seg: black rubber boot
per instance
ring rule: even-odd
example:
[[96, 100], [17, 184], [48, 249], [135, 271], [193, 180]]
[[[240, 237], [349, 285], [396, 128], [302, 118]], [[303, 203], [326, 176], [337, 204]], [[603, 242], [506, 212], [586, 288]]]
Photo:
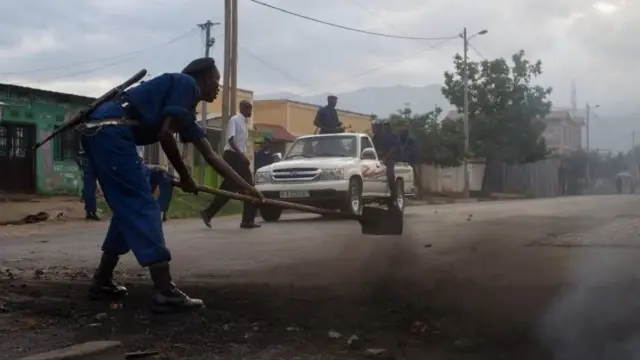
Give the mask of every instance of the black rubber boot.
[[96, 213], [87, 213], [85, 219], [89, 221], [99, 221], [101, 220]]
[[199, 299], [193, 299], [178, 289], [175, 285], [172, 280], [169, 263], [167, 262], [155, 263], [149, 267], [150, 274], [153, 282], [155, 291], [153, 296], [152, 311], [159, 313], [167, 313], [188, 311], [198, 309], [204, 307], [203, 301]]
[[94, 274], [92, 283], [89, 289], [89, 294], [91, 298], [98, 300], [120, 298], [127, 295], [127, 288], [116, 284], [113, 279], [113, 272], [119, 260], [119, 256], [114, 254], [109, 254], [103, 252], [100, 263]]

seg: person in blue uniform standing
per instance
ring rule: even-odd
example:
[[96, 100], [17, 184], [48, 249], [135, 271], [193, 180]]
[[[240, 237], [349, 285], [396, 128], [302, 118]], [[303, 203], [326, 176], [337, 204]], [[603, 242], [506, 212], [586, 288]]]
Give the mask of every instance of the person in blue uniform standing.
[[172, 177], [164, 166], [153, 164], [149, 164], [144, 161], [144, 146], [138, 146], [138, 150], [140, 161], [144, 162], [145, 168], [144, 170], [146, 173], [152, 193], [158, 190], [158, 195], [157, 200], [162, 216], [162, 220], [164, 223], [167, 219], [167, 214], [173, 193]]
[[97, 179], [96, 174], [92, 166], [90, 165], [82, 147], [80, 146], [78, 153], [77, 163], [82, 173], [82, 180], [83, 184], [82, 193], [82, 200], [84, 201], [85, 215], [85, 220], [96, 221], [101, 221], [97, 214], [97, 200], [96, 202]]
[[112, 219], [102, 247], [103, 253], [89, 290], [90, 296], [97, 299], [125, 296], [128, 290], [114, 282], [113, 273], [120, 256], [131, 250], [141, 266], [148, 267], [154, 287], [151, 310], [159, 312], [169, 312], [201, 308], [204, 302], [191, 298], [176, 287], [172, 280], [170, 268], [171, 254], [165, 244], [159, 205], [153, 197], [143, 162], [139, 158], [135, 145], [146, 145], [159, 142], [180, 178], [181, 188], [186, 192], [197, 194], [197, 187], [181, 157], [174, 135], [179, 134], [182, 142], [191, 142], [201, 153], [206, 162], [225, 177], [250, 193], [262, 199], [262, 195], [236, 173], [212, 149], [202, 129], [196, 124], [195, 107], [201, 101], [212, 102], [218, 95], [220, 74], [212, 58], [200, 58], [192, 62], [180, 73], [166, 73], [131, 88], [115, 99], [102, 105], [89, 115], [87, 123], [78, 128], [83, 133], [82, 144], [100, 183], [106, 200], [113, 213]]
[[344, 132], [343, 124], [340, 122], [338, 114], [336, 109], [338, 97], [331, 95], [327, 97], [327, 105], [319, 108], [317, 111], [316, 116], [314, 120], [314, 124], [317, 128], [316, 132], [319, 134], [327, 134], [340, 133]]
[[274, 154], [271, 149], [272, 145], [271, 138], [265, 137], [261, 145], [261, 147], [254, 155], [254, 173], [259, 169], [263, 167], [267, 166], [275, 162]]
[[398, 195], [398, 191], [395, 176], [395, 165], [397, 160], [400, 155], [400, 145], [397, 136], [392, 132], [390, 124], [387, 120], [382, 120], [377, 124], [373, 125], [373, 139], [374, 146], [379, 157], [385, 166], [386, 170], [386, 177], [390, 191], [391, 200], [390, 203], [393, 206], [397, 206], [396, 200]]

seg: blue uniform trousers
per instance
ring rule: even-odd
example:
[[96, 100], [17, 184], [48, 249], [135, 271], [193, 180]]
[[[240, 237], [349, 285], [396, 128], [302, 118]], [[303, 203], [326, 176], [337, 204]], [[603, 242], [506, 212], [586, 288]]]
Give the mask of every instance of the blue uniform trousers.
[[97, 186], [96, 185], [97, 180], [96, 173], [94, 169], [86, 158], [82, 167], [83, 175], [83, 186], [82, 195], [84, 203], [84, 207], [87, 214], [94, 214], [97, 212], [96, 195]]
[[109, 228], [102, 247], [103, 251], [108, 253], [122, 255], [132, 250], [140, 265], [147, 266], [163, 261], [169, 261], [171, 257], [170, 253], [165, 244], [162, 225], [160, 209], [152, 194], [146, 168], [138, 155], [131, 127], [125, 125], [105, 126], [93, 136], [83, 136], [82, 141], [83, 147], [101, 185], [106, 200], [113, 213]]

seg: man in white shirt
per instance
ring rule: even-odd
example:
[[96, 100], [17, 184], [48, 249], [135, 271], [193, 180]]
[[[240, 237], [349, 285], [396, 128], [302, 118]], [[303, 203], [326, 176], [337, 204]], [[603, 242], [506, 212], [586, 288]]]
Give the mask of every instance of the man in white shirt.
[[[225, 137], [226, 142], [225, 144], [223, 158], [242, 178], [250, 184], [253, 184], [253, 179], [250, 162], [245, 153], [248, 136], [248, 130], [247, 123], [252, 114], [252, 105], [248, 100], [243, 100], [240, 104], [240, 113], [233, 116], [229, 121]], [[217, 195], [207, 208], [201, 211], [201, 216], [206, 226], [211, 227], [211, 220], [226, 204], [230, 199]], [[243, 206], [243, 212], [240, 227], [244, 229], [252, 229], [261, 227], [255, 221], [257, 210], [256, 205], [250, 202], [245, 202]], [[233, 191], [238, 191], [242, 190], [233, 183], [225, 179], [220, 186], [220, 190]]]

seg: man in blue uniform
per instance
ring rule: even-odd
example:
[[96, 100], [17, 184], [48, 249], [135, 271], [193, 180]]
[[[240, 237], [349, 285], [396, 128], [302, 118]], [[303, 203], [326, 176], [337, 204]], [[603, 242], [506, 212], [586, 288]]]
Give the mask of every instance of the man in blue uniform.
[[[163, 222], [167, 221], [167, 213], [173, 193], [172, 176], [168, 173], [168, 169], [161, 165], [144, 163], [146, 175], [148, 179], [152, 193], [158, 192], [157, 202], [161, 212]], [[138, 146], [139, 159], [144, 162], [144, 146]]]
[[98, 177], [106, 200], [114, 213], [102, 248], [103, 254], [90, 288], [90, 295], [95, 298], [118, 297], [126, 294], [128, 289], [113, 282], [113, 272], [120, 256], [131, 250], [141, 266], [148, 267], [154, 286], [152, 310], [159, 312], [168, 312], [201, 308], [204, 302], [191, 298], [177, 288], [172, 281], [169, 263], [172, 257], [165, 244], [159, 205], [153, 197], [143, 163], [139, 159], [136, 145], [146, 145], [160, 142], [164, 152], [180, 177], [182, 190], [197, 194], [197, 187], [182, 159], [173, 134], [178, 133], [183, 142], [191, 142], [201, 153], [207, 162], [226, 178], [252, 194], [261, 198], [261, 194], [230, 168], [212, 149], [202, 129], [196, 124], [195, 107], [201, 101], [211, 102], [217, 97], [220, 75], [213, 58], [203, 58], [192, 61], [181, 73], [169, 73], [158, 76], [126, 91], [116, 99], [102, 105], [89, 115], [88, 122], [78, 129], [85, 134], [82, 138], [83, 147]]
[[254, 172], [263, 167], [267, 166], [271, 164], [275, 161], [274, 154], [271, 149], [272, 144], [270, 138], [265, 137], [262, 143], [261, 147], [254, 155]]
[[419, 150], [414, 138], [411, 135], [408, 127], [404, 125], [404, 127], [400, 129], [398, 136], [399, 144], [400, 144], [401, 156], [400, 160], [407, 163], [411, 166], [413, 170], [414, 180], [414, 184], [418, 184], [420, 183], [418, 167], [418, 150]]
[[400, 154], [400, 145], [397, 136], [392, 131], [389, 122], [386, 120], [381, 120], [379, 124], [373, 124], [373, 143], [380, 159], [386, 167], [386, 176], [392, 201], [390, 201], [390, 205], [397, 206], [396, 200], [398, 194], [395, 177], [395, 164], [397, 159]]
[[337, 97], [333, 95], [329, 95], [327, 99], [327, 105], [318, 109], [314, 122], [314, 124], [318, 129], [318, 134], [326, 134], [339, 133], [344, 132], [343, 124], [340, 121], [337, 112], [336, 108], [337, 102]]
[[153, 194], [157, 188], [158, 194], [157, 201], [161, 212], [163, 222], [167, 220], [167, 214], [173, 193], [172, 177], [165, 168], [160, 165], [148, 164], [149, 182]]
[[96, 184], [97, 182], [96, 174], [92, 166], [88, 165], [88, 160], [81, 145], [78, 152], [78, 157], [77, 162], [79, 167], [82, 172], [83, 189], [82, 190], [82, 199], [84, 202], [85, 213], [86, 215], [84, 219], [94, 221], [101, 221], [97, 214], [96, 192], [97, 188]]

